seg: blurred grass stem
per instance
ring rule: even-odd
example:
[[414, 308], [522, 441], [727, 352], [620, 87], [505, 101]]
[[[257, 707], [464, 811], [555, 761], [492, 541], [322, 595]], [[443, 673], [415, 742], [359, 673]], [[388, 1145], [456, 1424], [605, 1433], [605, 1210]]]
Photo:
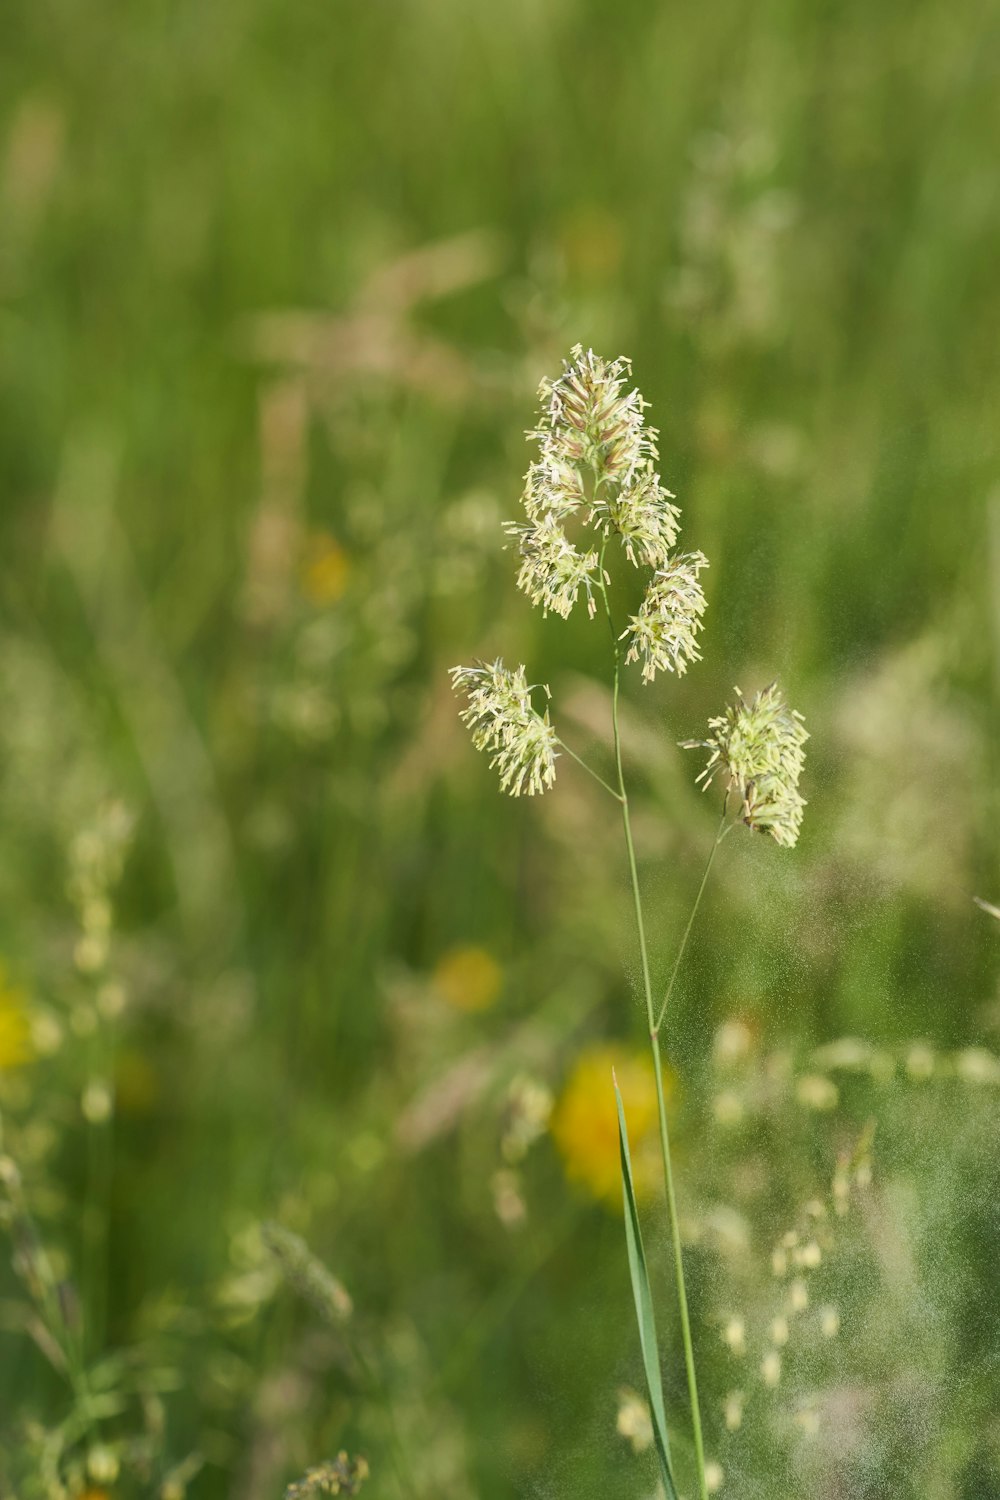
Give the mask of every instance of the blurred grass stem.
[[[640, 954], [644, 993], [655, 1078], [660, 1140], [674, 1260], [693, 1432], [700, 1500], [708, 1500], [698, 1389], [685, 1281], [678, 1215], [672, 1168], [659, 1039], [658, 1023], [655, 1019], [647, 944], [628, 798], [624, 778], [619, 717], [620, 651], [605, 580], [604, 550], [602, 546], [597, 583], [602, 594], [611, 635], [614, 667], [612, 706], [613, 737], [618, 782]], [[721, 840], [717, 838], [712, 854]]]

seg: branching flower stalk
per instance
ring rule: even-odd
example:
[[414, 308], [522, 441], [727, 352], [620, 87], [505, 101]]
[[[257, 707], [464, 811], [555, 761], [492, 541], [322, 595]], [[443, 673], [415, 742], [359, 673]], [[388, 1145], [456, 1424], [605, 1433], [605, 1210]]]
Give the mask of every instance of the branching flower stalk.
[[[680, 512], [656, 471], [658, 433], [644, 421], [645, 402], [637, 389], [627, 390], [630, 363], [622, 358], [608, 362], [577, 345], [556, 381], [542, 381], [540, 423], [527, 436], [539, 445], [539, 456], [528, 468], [522, 499], [526, 522], [506, 526], [521, 554], [517, 583], [533, 602], [566, 618], [583, 592], [591, 619], [600, 599], [609, 625], [612, 659], [612, 726], [615, 778], [610, 784], [559, 738], [548, 714], [535, 708], [523, 665], [511, 672], [501, 660], [452, 669], [453, 686], [468, 697], [462, 715], [477, 748], [489, 752], [503, 790], [514, 796], [543, 794], [553, 786], [561, 748], [620, 804], [633, 902], [649, 1040], [655, 1076], [660, 1142], [677, 1288], [700, 1500], [708, 1500], [703, 1433], [666, 1109], [660, 1037], [683, 957], [719, 845], [739, 822], [789, 848], [797, 841], [804, 805], [798, 789], [807, 735], [800, 716], [788, 708], [774, 683], [746, 702], [738, 689], [736, 702], [710, 724], [707, 739], [681, 743], [709, 750], [709, 761], [698, 779], [706, 788], [719, 775], [724, 785], [722, 816], [659, 1010], [655, 1003], [619, 723], [622, 667], [641, 661], [644, 684], [663, 671], [679, 676], [700, 656], [697, 640], [707, 603], [698, 576], [709, 563], [702, 553], [672, 552], [680, 531]], [[623, 1182], [630, 1267], [645, 1359], [652, 1345], [653, 1369], [647, 1368], [654, 1425], [661, 1426], [662, 1401], [650, 1296], [634, 1203], [625, 1122], [621, 1112]], [[609, 598], [608, 550], [616, 537], [628, 565], [650, 572], [639, 609], [619, 633]], [[657, 1449], [668, 1500], [677, 1497], [666, 1431], [657, 1431]], [[594, 532], [594, 544], [582, 549], [566, 530], [571, 525]]]

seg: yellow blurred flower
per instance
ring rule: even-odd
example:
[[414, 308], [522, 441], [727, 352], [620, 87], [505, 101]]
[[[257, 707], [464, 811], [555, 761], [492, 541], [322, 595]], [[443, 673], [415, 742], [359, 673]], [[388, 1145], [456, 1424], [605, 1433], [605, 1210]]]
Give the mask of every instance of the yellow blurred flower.
[[[660, 1172], [655, 1076], [649, 1056], [617, 1046], [601, 1044], [584, 1050], [577, 1058], [553, 1112], [551, 1131], [568, 1177], [598, 1199], [616, 1208], [621, 1207], [622, 1195], [617, 1114], [612, 1079], [614, 1069], [624, 1103], [637, 1197], [649, 1197], [655, 1190]], [[674, 1090], [673, 1075], [665, 1068], [664, 1087], [668, 1102]]]
[[303, 593], [310, 602], [318, 606], [324, 606], [337, 602], [345, 592], [351, 568], [350, 559], [342, 547], [329, 533], [319, 532], [312, 535], [308, 542], [300, 580]]
[[502, 970], [496, 961], [485, 949], [475, 946], [463, 946], [450, 949], [439, 960], [433, 972], [432, 982], [435, 989], [448, 1004], [461, 1011], [476, 1012], [486, 1010], [496, 1002], [502, 986]]
[[22, 1066], [32, 1061], [35, 1051], [32, 1041], [31, 1024], [27, 1009], [25, 993], [8, 982], [4, 967], [0, 963], [0, 1072]]

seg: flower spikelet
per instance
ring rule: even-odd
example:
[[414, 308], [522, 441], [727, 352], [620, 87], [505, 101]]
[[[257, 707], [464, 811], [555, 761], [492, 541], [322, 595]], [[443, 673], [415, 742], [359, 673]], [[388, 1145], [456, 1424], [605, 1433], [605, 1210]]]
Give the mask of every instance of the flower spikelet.
[[576, 344], [556, 381], [543, 380], [538, 390], [543, 413], [539, 427], [531, 435], [537, 438], [544, 454], [563, 459], [571, 465], [583, 463], [591, 466], [598, 481], [609, 480], [620, 483], [648, 457], [656, 457], [656, 431], [645, 426], [643, 412], [646, 404], [637, 389], [625, 390], [631, 375], [631, 363], [623, 357], [609, 362]]
[[559, 520], [566, 520], [579, 510], [586, 500], [582, 475], [577, 467], [550, 453], [543, 451], [543, 456], [530, 465], [526, 476], [522, 501], [529, 520], [536, 522], [549, 515]]
[[638, 614], [632, 617], [620, 639], [628, 638], [627, 664], [643, 658], [642, 676], [645, 682], [652, 681], [660, 669], [683, 675], [689, 663], [701, 659], [695, 636], [701, 627], [706, 600], [697, 574], [709, 563], [701, 552], [676, 555], [654, 574]]
[[674, 497], [663, 485], [650, 459], [629, 476], [628, 483], [616, 494], [597, 493], [589, 517], [607, 537], [616, 532], [621, 538], [627, 557], [634, 567], [642, 565], [653, 569], [663, 568], [668, 564], [670, 550], [676, 541], [679, 529], [680, 510], [670, 502]]
[[683, 742], [683, 748], [704, 748], [710, 751], [708, 763], [697, 779], [707, 787], [720, 771], [742, 802], [741, 820], [754, 831], [769, 833], [782, 847], [793, 847], [797, 841], [805, 805], [797, 787], [805, 759], [804, 744], [808, 737], [801, 714], [788, 707], [776, 682], [759, 691], [748, 705], [737, 687], [737, 701], [720, 716], [709, 720], [709, 739]]
[[369, 1475], [369, 1468], [366, 1460], [361, 1456], [351, 1459], [342, 1451], [335, 1460], [324, 1462], [309, 1469], [303, 1477], [286, 1488], [284, 1500], [301, 1500], [320, 1495], [356, 1495]]
[[510, 672], [499, 659], [491, 663], [473, 667], [458, 666], [450, 670], [454, 689], [468, 694], [468, 705], [460, 715], [470, 729], [475, 748], [492, 753], [491, 766], [499, 771], [501, 789], [513, 796], [542, 794], [554, 784], [557, 737], [547, 712], [539, 714], [533, 706], [524, 666]]
[[517, 538], [521, 564], [516, 583], [534, 604], [541, 604], [546, 615], [550, 610], [566, 619], [569, 615], [582, 587], [586, 590], [589, 615], [593, 616], [596, 606], [593, 590], [599, 567], [598, 552], [591, 550], [583, 554], [569, 541], [553, 513], [549, 512], [532, 525], [520, 526], [510, 523], [505, 528], [510, 535]]
[[565, 529], [570, 520], [590, 528], [605, 540], [618, 535], [630, 564], [656, 570], [670, 567], [670, 550], [677, 541], [680, 513], [655, 467], [658, 433], [644, 422], [645, 400], [631, 384], [631, 363], [623, 357], [608, 361], [576, 344], [556, 380], [543, 380], [539, 388], [541, 408], [538, 424], [527, 436], [538, 445], [538, 455], [527, 470], [522, 498], [527, 524], [509, 524], [504, 528], [517, 542], [521, 562], [516, 582], [532, 602], [567, 618], [584, 588], [591, 617], [597, 609], [593, 589], [611, 580], [601, 570], [600, 553], [573, 538]]

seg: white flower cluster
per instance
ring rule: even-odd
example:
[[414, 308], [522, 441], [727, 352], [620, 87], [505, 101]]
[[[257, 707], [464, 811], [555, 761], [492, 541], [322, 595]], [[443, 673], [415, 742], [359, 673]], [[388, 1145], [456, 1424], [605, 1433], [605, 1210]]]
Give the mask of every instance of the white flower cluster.
[[513, 796], [542, 794], [554, 784], [557, 737], [546, 712], [540, 715], [534, 707], [523, 664], [515, 671], [507, 670], [500, 659], [475, 667], [457, 666], [451, 670], [454, 690], [467, 693], [468, 704], [460, 716], [470, 729], [476, 749], [492, 753], [491, 766], [499, 770], [501, 789]]
[[705, 748], [711, 752], [707, 765], [698, 778], [706, 788], [719, 771], [727, 778], [729, 788], [740, 797], [742, 821], [754, 831], [769, 833], [780, 846], [793, 847], [797, 841], [805, 805], [797, 787], [805, 759], [804, 744], [809, 737], [800, 714], [787, 706], [776, 682], [758, 692], [749, 705], [736, 687], [737, 701], [720, 716], [709, 720], [710, 736], [704, 741], [683, 741], [683, 748]]
[[670, 553], [678, 537], [680, 513], [655, 468], [657, 432], [644, 423], [645, 402], [637, 389], [628, 389], [632, 368], [624, 357], [609, 362], [576, 344], [558, 379], [540, 384], [541, 417], [529, 437], [539, 445], [539, 456], [528, 468], [522, 500], [527, 523], [511, 523], [505, 528], [517, 543], [521, 562], [516, 581], [532, 602], [567, 619], [582, 590], [591, 616], [596, 610], [595, 590], [607, 582], [596, 547], [580, 547], [567, 535], [566, 525], [575, 520], [605, 540], [617, 535], [630, 564], [654, 571], [641, 609], [625, 631], [630, 643], [628, 661], [643, 658], [643, 680], [652, 680], [657, 670], [683, 671], [687, 662], [697, 658], [695, 638], [706, 603], [696, 574], [708, 563], [700, 553], [677, 558]]

